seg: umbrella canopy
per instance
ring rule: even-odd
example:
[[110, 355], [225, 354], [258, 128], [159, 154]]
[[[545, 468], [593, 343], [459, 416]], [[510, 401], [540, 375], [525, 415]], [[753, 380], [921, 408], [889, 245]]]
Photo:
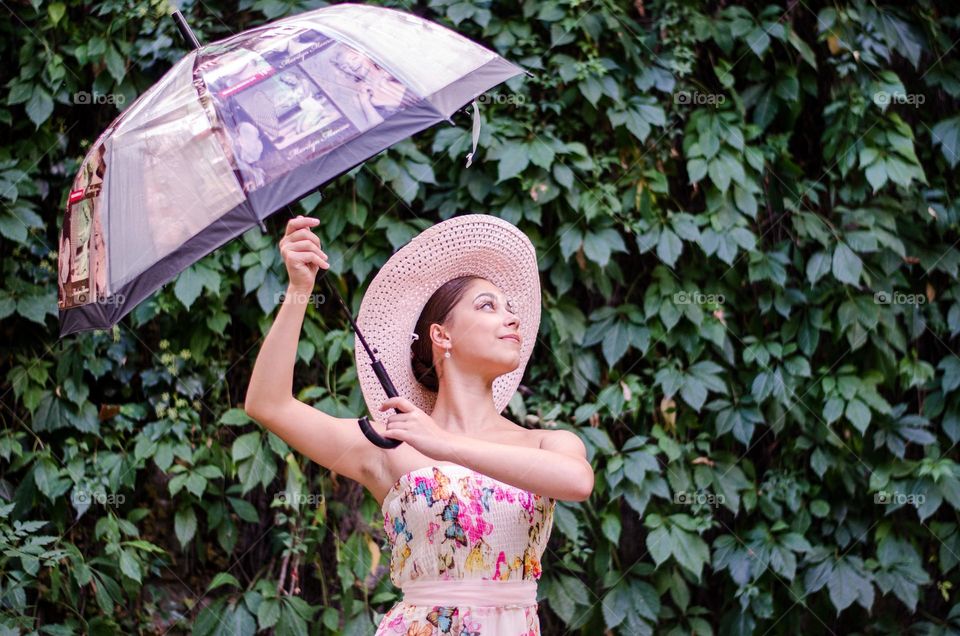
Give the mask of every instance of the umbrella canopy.
[[[110, 328], [155, 290], [213, 250], [259, 224], [272, 213], [393, 144], [445, 119], [478, 95], [525, 71], [484, 47], [440, 25], [394, 9], [343, 3], [295, 15], [193, 50], [123, 112], [92, 145], [71, 188], [60, 237], [58, 295], [61, 338], [77, 331]], [[474, 100], [473, 142], [475, 151], [479, 120]]]

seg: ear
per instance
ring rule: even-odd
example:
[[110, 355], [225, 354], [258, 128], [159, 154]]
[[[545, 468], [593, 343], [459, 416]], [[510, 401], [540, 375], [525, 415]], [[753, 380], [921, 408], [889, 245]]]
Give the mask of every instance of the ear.
[[430, 331], [429, 331], [431, 342], [442, 349], [445, 343], [449, 343], [449, 337], [444, 328], [439, 323], [433, 323], [430, 327]]

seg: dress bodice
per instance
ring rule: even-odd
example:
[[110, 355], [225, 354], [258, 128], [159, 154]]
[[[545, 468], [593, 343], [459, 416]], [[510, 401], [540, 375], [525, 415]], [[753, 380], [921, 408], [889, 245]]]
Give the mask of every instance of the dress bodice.
[[541, 576], [541, 559], [551, 532], [556, 501], [504, 483], [457, 464], [429, 465], [406, 473], [387, 492], [381, 508], [387, 537], [392, 545], [390, 580], [398, 587], [417, 579], [446, 580], [450, 579], [535, 580]]

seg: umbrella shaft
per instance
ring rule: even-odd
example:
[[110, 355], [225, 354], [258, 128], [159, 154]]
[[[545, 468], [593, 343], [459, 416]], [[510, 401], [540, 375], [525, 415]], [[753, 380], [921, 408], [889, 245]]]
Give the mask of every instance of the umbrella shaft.
[[178, 10], [173, 12], [172, 16], [183, 38], [191, 45], [192, 49], [200, 49], [200, 43], [190, 28], [181, 12]]
[[[337, 298], [344, 310], [353, 329], [358, 336], [372, 363], [377, 363], [378, 361], [359, 329], [353, 318], [352, 314], [338, 291], [334, 286], [326, 277], [326, 272], [322, 276], [331, 290]], [[389, 377], [387, 381], [389, 384]], [[383, 382], [382, 378], [381, 383]]]

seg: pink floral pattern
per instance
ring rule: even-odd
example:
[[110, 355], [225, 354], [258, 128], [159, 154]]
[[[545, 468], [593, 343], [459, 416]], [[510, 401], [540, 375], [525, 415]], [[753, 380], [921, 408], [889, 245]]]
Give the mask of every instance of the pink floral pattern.
[[[496, 580], [538, 580], [541, 575], [541, 559], [551, 532], [556, 501], [519, 489], [457, 464], [444, 464], [424, 467], [404, 474], [388, 492], [382, 506], [385, 532], [392, 545], [390, 578], [399, 589], [408, 581], [467, 579]], [[417, 606], [400, 601], [384, 615], [375, 636], [540, 636], [538, 604], [500, 607], [446, 606]]]

